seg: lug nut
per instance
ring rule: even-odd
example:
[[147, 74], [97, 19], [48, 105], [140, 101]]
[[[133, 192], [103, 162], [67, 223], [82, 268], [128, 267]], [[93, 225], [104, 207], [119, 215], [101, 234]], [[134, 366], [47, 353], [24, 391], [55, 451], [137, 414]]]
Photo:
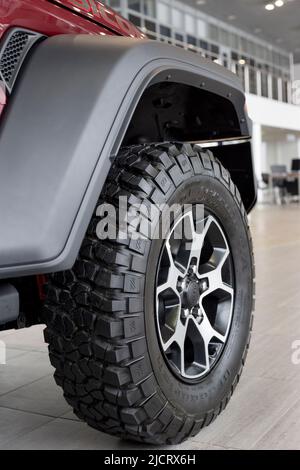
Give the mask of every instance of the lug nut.
[[197, 265], [193, 264], [195, 265], [191, 265], [190, 270], [191, 273], [196, 274], [197, 272]]
[[209, 345], [209, 356], [213, 358], [217, 355], [217, 351], [218, 351], [217, 347], [214, 345]]
[[195, 307], [194, 307], [192, 312], [193, 316], [198, 316], [199, 314], [198, 313], [198, 309]]
[[185, 310], [182, 310], [182, 317], [186, 319], [187, 317], [188, 319], [188, 317], [190, 313], [191, 312], [187, 309], [183, 309]]

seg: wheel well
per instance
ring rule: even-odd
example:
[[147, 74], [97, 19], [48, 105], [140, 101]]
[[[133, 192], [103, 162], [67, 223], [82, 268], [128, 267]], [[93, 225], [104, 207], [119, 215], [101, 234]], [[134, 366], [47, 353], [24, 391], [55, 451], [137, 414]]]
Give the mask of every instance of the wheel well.
[[143, 94], [134, 113], [128, 128], [122, 145], [127, 146], [135, 144], [171, 141], [184, 142], [195, 142], [229, 138], [240, 137], [241, 131], [238, 117], [234, 106], [230, 100], [209, 91], [180, 83], [170, 82], [161, 82], [150, 85]]
[[[179, 142], [195, 142], [232, 139], [243, 137], [241, 130], [240, 123], [234, 105], [229, 99], [204, 89], [180, 83], [163, 81], [149, 86], [143, 94], [136, 108], [125, 135], [122, 146], [127, 146], [146, 143]], [[247, 142], [237, 145], [221, 145], [211, 149], [216, 156], [230, 173], [233, 180], [240, 192], [245, 207], [248, 213], [256, 202], [256, 186], [253, 168], [251, 144]]]

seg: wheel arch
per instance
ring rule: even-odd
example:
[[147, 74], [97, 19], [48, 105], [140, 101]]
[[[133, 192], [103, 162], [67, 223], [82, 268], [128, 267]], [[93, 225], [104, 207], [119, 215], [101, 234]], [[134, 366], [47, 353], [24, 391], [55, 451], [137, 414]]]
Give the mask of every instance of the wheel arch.
[[[114, 159], [123, 143], [132, 137], [132, 124], [147, 96], [155, 87], [170, 90], [170, 83], [185, 88], [183, 105], [186, 110], [196, 94], [199, 109], [205, 101], [207, 107], [209, 103], [208, 96], [212, 97], [220, 120], [223, 109], [231, 109], [234, 118], [230, 129], [219, 126], [213, 140], [240, 139], [249, 138], [251, 126], [244, 109], [245, 99], [240, 81], [232, 74], [213, 63], [194, 54], [168, 45], [146, 40], [134, 40], [130, 38], [62, 35], [46, 39], [33, 50], [19, 76], [8, 106], [1, 121], [0, 134], [0, 215], [2, 226], [0, 237], [0, 278], [14, 277], [51, 272], [68, 269], [74, 264], [98, 198]], [[192, 134], [185, 135], [188, 126], [182, 118], [183, 125], [172, 127], [166, 126], [167, 132], [160, 137], [164, 139], [171, 133], [177, 140], [183, 132], [183, 138], [190, 140]], [[208, 131], [195, 116], [191, 129], [196, 141], [207, 140]]]

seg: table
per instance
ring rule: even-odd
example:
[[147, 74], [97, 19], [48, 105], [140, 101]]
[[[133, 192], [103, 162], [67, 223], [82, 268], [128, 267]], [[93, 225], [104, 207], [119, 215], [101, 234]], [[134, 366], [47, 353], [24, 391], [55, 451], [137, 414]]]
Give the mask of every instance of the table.
[[298, 196], [296, 197], [300, 198], [300, 171], [294, 172], [296, 171], [291, 171], [293, 172], [277, 173], [270, 173], [269, 176], [269, 188], [272, 192], [273, 196], [273, 202], [277, 204], [274, 188], [274, 183], [276, 180], [293, 179], [297, 179], [298, 181]]

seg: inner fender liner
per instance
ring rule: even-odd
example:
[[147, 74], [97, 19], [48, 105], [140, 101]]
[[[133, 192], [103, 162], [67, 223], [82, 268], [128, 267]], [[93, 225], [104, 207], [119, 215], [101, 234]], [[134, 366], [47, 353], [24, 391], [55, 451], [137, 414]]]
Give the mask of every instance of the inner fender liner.
[[74, 263], [100, 193], [112, 163], [111, 155], [117, 154], [131, 118], [140, 98], [146, 87], [158, 79], [168, 81], [173, 75], [181, 81], [196, 87], [205, 87], [209, 91], [228, 98], [234, 106], [241, 128], [241, 137], [249, 137], [249, 123], [245, 115], [244, 107], [245, 99], [240, 81], [231, 73], [211, 62], [184, 50], [154, 41], [115, 37], [103, 37], [88, 35], [63, 35], [45, 39], [32, 53], [22, 71], [1, 122], [0, 139], [0, 278], [4, 278], [57, 271], [70, 268]]

